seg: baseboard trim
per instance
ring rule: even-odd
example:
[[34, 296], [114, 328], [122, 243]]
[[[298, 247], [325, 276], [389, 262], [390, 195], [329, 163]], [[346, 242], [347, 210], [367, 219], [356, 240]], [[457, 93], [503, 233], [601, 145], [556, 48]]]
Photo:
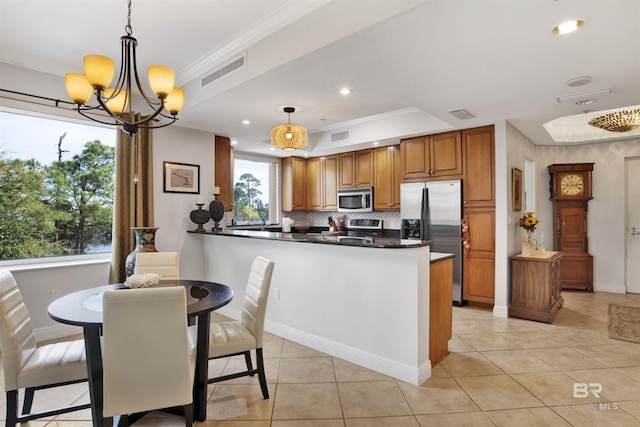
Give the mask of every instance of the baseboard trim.
[[626, 294], [626, 288], [624, 284], [614, 283], [594, 282], [594, 291], [608, 292], [622, 294]]
[[508, 307], [500, 306], [494, 306], [493, 309], [493, 315], [494, 317], [503, 318], [508, 318]]
[[330, 355], [364, 367], [414, 385], [418, 386], [431, 377], [431, 365], [430, 361], [417, 368], [392, 360], [371, 354], [358, 349], [318, 337], [275, 322], [265, 321], [265, 330], [276, 335]]

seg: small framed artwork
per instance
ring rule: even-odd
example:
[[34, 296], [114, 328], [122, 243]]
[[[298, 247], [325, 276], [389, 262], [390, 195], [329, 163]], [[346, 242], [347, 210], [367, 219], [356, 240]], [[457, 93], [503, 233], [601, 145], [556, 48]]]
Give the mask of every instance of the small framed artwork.
[[164, 161], [163, 164], [163, 175], [164, 179], [163, 186], [163, 191], [166, 193], [192, 193], [199, 194], [200, 166], [198, 165], [170, 162]]
[[514, 167], [512, 170], [512, 211], [518, 211], [522, 210], [522, 173], [520, 169]]

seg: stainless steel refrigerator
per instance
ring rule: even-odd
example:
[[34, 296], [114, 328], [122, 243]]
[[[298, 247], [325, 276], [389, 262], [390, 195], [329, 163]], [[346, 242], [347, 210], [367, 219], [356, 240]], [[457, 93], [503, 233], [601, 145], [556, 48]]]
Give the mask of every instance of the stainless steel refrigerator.
[[463, 305], [462, 286], [462, 258], [463, 254], [461, 237], [462, 201], [462, 189], [461, 180], [447, 180], [401, 184], [401, 239], [426, 240], [431, 241], [430, 251], [434, 252], [453, 253], [455, 256], [453, 260], [454, 267], [453, 276], [453, 305]]

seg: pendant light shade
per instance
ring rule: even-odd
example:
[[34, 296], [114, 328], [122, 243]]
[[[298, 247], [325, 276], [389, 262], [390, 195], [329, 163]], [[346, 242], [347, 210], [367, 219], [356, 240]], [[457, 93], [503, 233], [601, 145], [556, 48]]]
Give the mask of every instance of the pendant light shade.
[[307, 131], [304, 127], [293, 124], [290, 121], [290, 114], [296, 111], [294, 107], [286, 107], [282, 110], [289, 115], [288, 123], [273, 127], [271, 131], [271, 144], [284, 150], [293, 150], [305, 147], [308, 143], [308, 135]]
[[634, 110], [620, 111], [611, 113], [596, 117], [589, 121], [589, 125], [613, 132], [625, 132], [640, 128], [640, 109], [636, 109]]

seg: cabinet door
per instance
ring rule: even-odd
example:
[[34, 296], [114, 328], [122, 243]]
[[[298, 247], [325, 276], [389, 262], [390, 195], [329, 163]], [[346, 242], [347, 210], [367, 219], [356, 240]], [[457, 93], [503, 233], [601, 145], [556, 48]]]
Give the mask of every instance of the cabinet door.
[[399, 201], [400, 183], [400, 155], [398, 146], [391, 146], [387, 147], [381, 147], [374, 150], [374, 169], [375, 173], [374, 192], [374, 210], [398, 210], [400, 207]]
[[338, 182], [339, 160], [338, 155], [333, 155], [324, 157], [323, 167], [324, 197], [323, 205], [324, 203], [324, 210], [337, 211], [338, 203], [337, 194]]
[[322, 172], [321, 157], [311, 158], [307, 160], [307, 210], [322, 210], [323, 206], [322, 187]]
[[429, 146], [430, 152], [429, 156], [431, 164], [430, 171], [430, 177], [462, 178], [463, 170], [462, 145], [461, 132], [450, 132], [445, 134], [431, 135], [429, 138]]
[[306, 159], [294, 157], [287, 157], [282, 159], [282, 192], [281, 196], [282, 200], [282, 211], [302, 211], [306, 210]]
[[402, 140], [400, 145], [402, 176], [403, 181], [427, 180], [430, 176], [430, 157], [429, 140], [427, 136], [424, 136]]
[[465, 175], [464, 176], [464, 201], [465, 207], [495, 206], [495, 155], [494, 130], [492, 125], [491, 126], [463, 131]]
[[491, 208], [466, 209], [465, 216], [469, 229], [469, 239], [471, 247], [463, 262], [463, 298], [469, 301], [490, 304], [494, 304], [495, 276], [495, 210]]
[[581, 207], [564, 207], [559, 210], [560, 238], [560, 245], [559, 250], [566, 253], [586, 253], [588, 252], [585, 246], [585, 236], [586, 232], [585, 225], [585, 209]]
[[214, 146], [214, 162], [215, 166], [214, 177], [215, 186], [220, 187], [220, 193], [218, 200], [222, 201], [225, 207], [225, 211], [233, 211], [233, 149], [230, 143], [230, 138], [216, 135]]
[[352, 188], [356, 186], [355, 156], [355, 152], [348, 152], [339, 154], [339, 184], [340, 188]]
[[374, 184], [374, 173], [373, 150], [371, 149], [355, 151], [355, 181], [356, 187], [372, 187]]
[[308, 159], [307, 164], [307, 209], [314, 211], [333, 211], [337, 210], [337, 187], [338, 155], [320, 157]]

